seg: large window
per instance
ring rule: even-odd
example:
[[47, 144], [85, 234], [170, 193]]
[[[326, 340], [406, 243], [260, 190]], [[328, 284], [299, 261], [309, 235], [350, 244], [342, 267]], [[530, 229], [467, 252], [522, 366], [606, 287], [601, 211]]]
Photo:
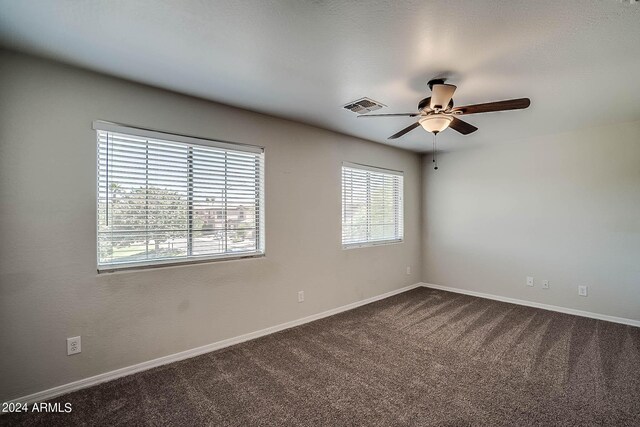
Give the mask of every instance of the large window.
[[344, 163], [342, 169], [342, 241], [343, 247], [354, 247], [375, 244], [398, 242], [403, 240], [403, 173], [399, 172], [348, 163]]
[[97, 233], [98, 269], [102, 270], [241, 256], [256, 256], [264, 253], [263, 150], [258, 147], [212, 141], [133, 128], [98, 121], [93, 124], [97, 132], [98, 152]]

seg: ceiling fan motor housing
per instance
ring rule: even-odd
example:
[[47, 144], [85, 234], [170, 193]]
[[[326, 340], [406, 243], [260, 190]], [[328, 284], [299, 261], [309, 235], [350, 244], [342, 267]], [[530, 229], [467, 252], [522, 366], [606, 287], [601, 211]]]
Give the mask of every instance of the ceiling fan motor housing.
[[[423, 110], [426, 108], [430, 106], [431, 97], [428, 97], [421, 100], [418, 105], [418, 110]], [[449, 109], [453, 108], [454, 104], [454, 103], [453, 99], [451, 99], [446, 109], [448, 110]]]
[[437, 84], [445, 84], [445, 79], [431, 79], [427, 84], [430, 90], [433, 91], [433, 86]]

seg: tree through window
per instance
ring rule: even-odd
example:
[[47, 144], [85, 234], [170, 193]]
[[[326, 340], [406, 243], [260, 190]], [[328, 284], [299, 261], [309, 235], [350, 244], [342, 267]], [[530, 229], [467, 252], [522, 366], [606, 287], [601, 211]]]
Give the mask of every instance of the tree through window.
[[98, 267], [108, 269], [130, 266], [160, 264], [184, 260], [217, 258], [238, 255], [260, 254], [264, 252], [263, 221], [263, 151], [257, 147], [230, 144], [122, 127], [102, 122], [96, 122], [98, 147]]

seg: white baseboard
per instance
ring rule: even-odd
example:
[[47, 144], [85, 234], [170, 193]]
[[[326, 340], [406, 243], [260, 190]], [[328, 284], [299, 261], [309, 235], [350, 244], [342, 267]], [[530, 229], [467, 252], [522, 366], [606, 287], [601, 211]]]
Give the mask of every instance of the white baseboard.
[[274, 333], [340, 313], [405, 292], [424, 285], [421, 282], [336, 308], [295, 320], [260, 330], [181, 352], [100, 374], [25, 396], [14, 399], [7, 402], [33, 403], [43, 401], [98, 384], [174, 362], [179, 361], [217, 350]]
[[574, 309], [534, 302], [495, 295], [445, 286], [426, 283], [422, 283], [422, 286], [429, 288], [452, 292], [488, 299], [547, 310], [584, 317], [607, 321], [617, 323], [633, 326], [640, 327], [640, 320], [630, 319], [595, 313]]
[[137, 364], [76, 381], [15, 399], [7, 402], [33, 403], [43, 401], [98, 384], [174, 362], [186, 359], [234, 345], [317, 320], [343, 312], [411, 290], [418, 287], [424, 287], [457, 293], [558, 312], [640, 327], [640, 321], [545, 304], [456, 288], [426, 283], [417, 283], [376, 296], [316, 314], [260, 330], [199, 347]]

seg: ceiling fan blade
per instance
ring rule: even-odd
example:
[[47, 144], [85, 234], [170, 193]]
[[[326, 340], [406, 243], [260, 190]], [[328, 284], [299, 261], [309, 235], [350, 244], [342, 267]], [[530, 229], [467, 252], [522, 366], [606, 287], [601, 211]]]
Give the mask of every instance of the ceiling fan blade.
[[358, 118], [375, 117], [414, 117], [420, 115], [420, 113], [391, 113], [387, 114], [365, 114], [357, 116]]
[[493, 102], [459, 107], [454, 108], [452, 112], [461, 112], [457, 114], [473, 114], [491, 112], [504, 111], [509, 110], [524, 109], [530, 106], [530, 98], [519, 98], [521, 99], [516, 99]]
[[396, 139], [402, 136], [416, 128], [420, 126], [420, 122], [416, 122], [411, 125], [405, 128], [393, 135], [388, 138], [389, 139]]
[[445, 84], [436, 84], [432, 86], [432, 94], [430, 102], [430, 107], [432, 110], [439, 109], [441, 110], [446, 108], [449, 104], [457, 87], [455, 85]]
[[464, 135], [466, 135], [474, 132], [478, 130], [478, 128], [470, 124], [455, 117], [453, 117], [453, 119], [449, 126], [451, 128]]

